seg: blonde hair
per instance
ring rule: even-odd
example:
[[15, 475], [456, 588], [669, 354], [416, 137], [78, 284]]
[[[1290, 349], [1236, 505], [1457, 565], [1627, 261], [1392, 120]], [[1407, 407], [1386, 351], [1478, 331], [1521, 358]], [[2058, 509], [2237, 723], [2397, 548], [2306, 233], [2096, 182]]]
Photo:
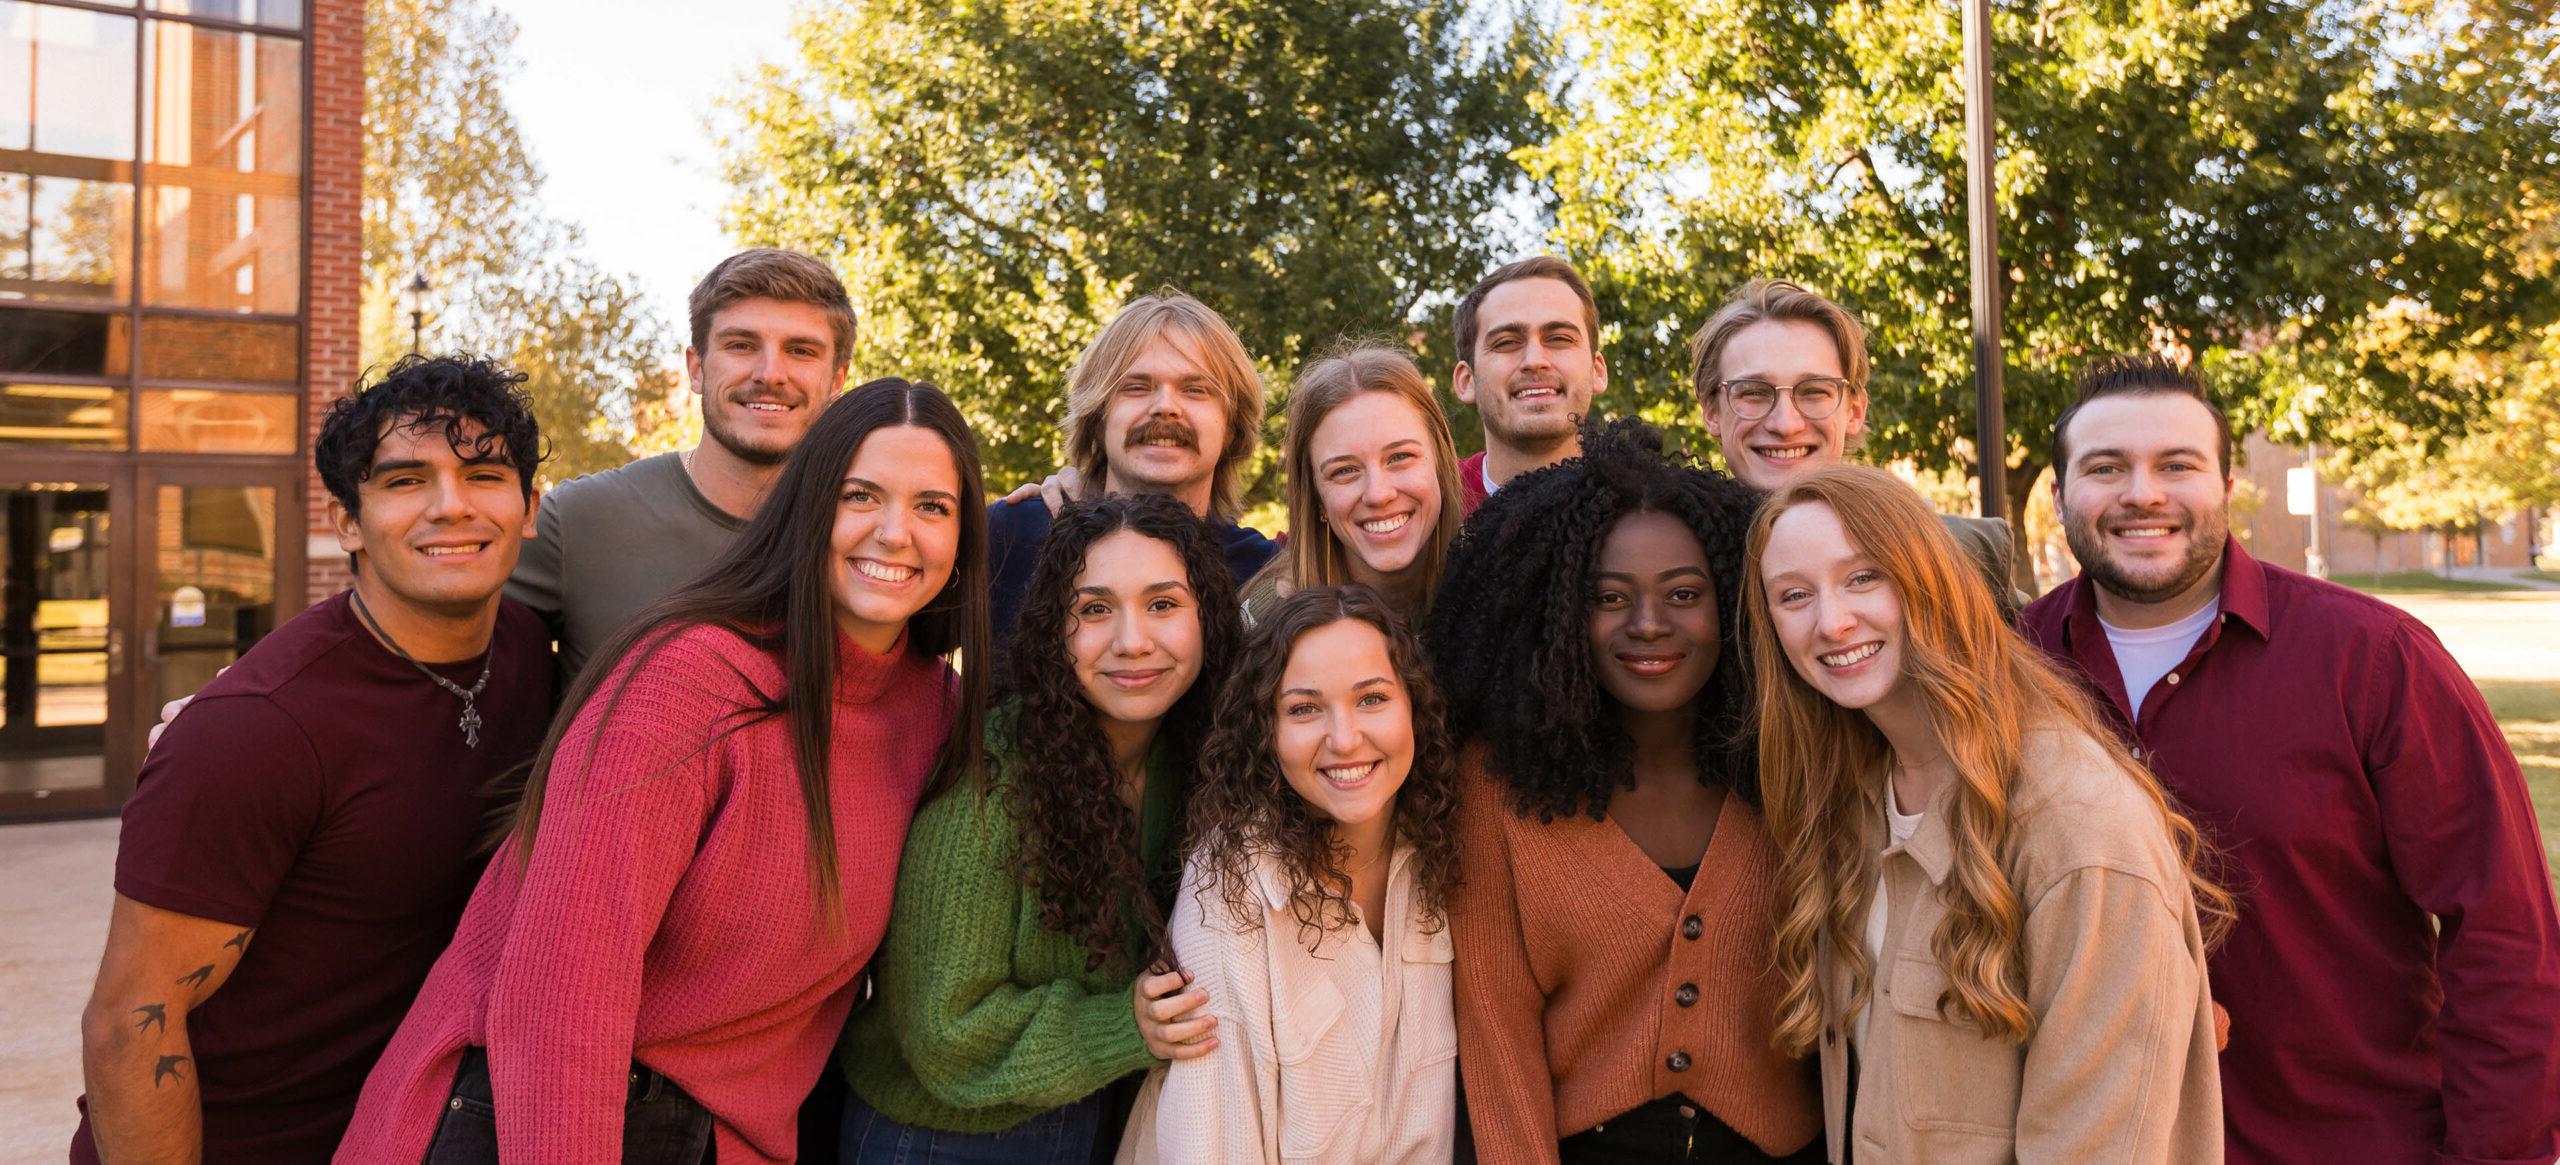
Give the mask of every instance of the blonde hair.
[[1711, 409], [1722, 378], [1722, 355], [1734, 336], [1749, 326], [1766, 321], [1812, 323], [1830, 333], [1851, 392], [1859, 395], [1867, 391], [1871, 368], [1866, 345], [1867, 330], [1857, 317], [1835, 302], [1794, 282], [1783, 280], [1751, 280], [1736, 290], [1690, 340], [1692, 390], [1702, 409]]
[[1419, 616], [1437, 589], [1446, 554], [1464, 521], [1463, 496], [1450, 424], [1432, 388], [1409, 354], [1378, 343], [1340, 348], [1300, 370], [1286, 404], [1287, 424], [1283, 456], [1290, 535], [1286, 564], [1290, 582], [1298, 588], [1352, 584], [1351, 551], [1325, 519], [1312, 447], [1314, 432], [1332, 412], [1363, 392], [1393, 393], [1414, 408], [1425, 424], [1441, 498], [1432, 533], [1422, 555], [1410, 569], [1421, 572], [1416, 581], [1417, 609], [1398, 612], [1410, 622]]
[[1828, 505], [1852, 541], [1884, 577], [1902, 606], [1904, 677], [1915, 686], [1956, 771], [1945, 815], [1955, 855], [1943, 895], [1949, 910], [1930, 942], [1950, 986], [1937, 1005], [1975, 1023], [1993, 1038], [2025, 1044], [2037, 1022], [2025, 996], [2022, 936], [2026, 910], [2003, 865], [2015, 849], [2012, 801], [2029, 731], [2058, 724], [2098, 743], [2153, 804], [2180, 855], [2209, 943], [2229, 925], [2233, 899], [2199, 869], [2204, 847], [2197, 831], [2100, 719], [2085, 692], [2001, 620], [1994, 602], [1932, 510], [1903, 482], [1874, 467], [1838, 464], [1794, 479], [1771, 496], [1750, 527], [1743, 584], [1751, 656], [1759, 694], [1760, 772], [1768, 826], [1780, 849], [1779, 919], [1774, 965], [1784, 985], [1775, 1036], [1779, 1049], [1801, 1055], [1816, 1045], [1824, 1023], [1818, 938], [1849, 964], [1852, 990], [1840, 1019], [1847, 1023], [1869, 1002], [1874, 969], [1859, 935], [1880, 860], [1860, 824], [1881, 819], [1891, 748], [1871, 720], [1822, 696], [1794, 671], [1778, 641], [1758, 567], [1777, 517], [1802, 504]]
[[1236, 332], [1219, 314], [1185, 293], [1168, 289], [1136, 298], [1120, 309], [1077, 359], [1068, 374], [1068, 414], [1065, 426], [1067, 460], [1097, 492], [1107, 472], [1103, 417], [1115, 386], [1148, 346], [1168, 331], [1178, 332], [1190, 342], [1190, 355], [1222, 393], [1227, 409], [1227, 439], [1217, 455], [1211, 506], [1212, 515], [1232, 520], [1240, 510], [1242, 468], [1259, 444], [1265, 396], [1260, 376]]

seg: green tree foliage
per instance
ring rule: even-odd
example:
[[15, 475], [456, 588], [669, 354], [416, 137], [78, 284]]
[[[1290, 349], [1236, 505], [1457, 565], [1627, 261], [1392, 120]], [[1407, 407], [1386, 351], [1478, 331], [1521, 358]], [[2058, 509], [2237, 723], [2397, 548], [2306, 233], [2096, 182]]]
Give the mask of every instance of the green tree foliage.
[[504, 101], [502, 83], [513, 67], [514, 22], [476, 0], [368, 0], [366, 19], [367, 116], [364, 142], [362, 355], [369, 368], [409, 351], [412, 331], [401, 289], [421, 274], [432, 285], [424, 347], [495, 355], [528, 376], [527, 389], [551, 453], [542, 476], [552, 483], [623, 463], [674, 425], [663, 402], [674, 384], [672, 332], [646, 307], [634, 285], [583, 258], [577, 229], [544, 215], [538, 201], [542, 177]]
[[[1536, 28], [1480, 15], [1489, 6], [1453, 0], [866, 0], [812, 5], [797, 24], [798, 63], [764, 70], [732, 104], [725, 165], [736, 192], [727, 220], [741, 241], [800, 248], [830, 258], [846, 272], [864, 325], [856, 359], [862, 373], [928, 377], [951, 388], [971, 414], [998, 484], [1034, 477], [1057, 463], [1065, 371], [1105, 318], [1127, 297], [1171, 285], [1225, 313], [1271, 376], [1342, 335], [1406, 333], [1422, 307], [1470, 284], [1505, 248], [1494, 238], [1497, 204], [1526, 196], [1510, 153], [1539, 130], [1529, 102], [1548, 73], [1547, 47]], [[1433, 363], [1447, 369], [1445, 327], [1432, 325]]]
[[[2099, 353], [2182, 348], [2213, 373], [2238, 422], [2317, 436], [2356, 415], [2396, 415], [2435, 432], [2457, 431], [2482, 413], [2476, 395], [2436, 375], [2433, 357], [2515, 344], [2560, 309], [2551, 271], [2520, 253], [2533, 210], [2560, 188], [2548, 4], [2305, 0], [2134, 0], [2071, 4], [1995, 2], [2001, 225], [2011, 512], [2021, 512], [2076, 369]], [[1572, 101], [1553, 107], [1554, 138], [1524, 155], [1531, 171], [1557, 189], [1556, 237], [1594, 277], [1615, 320], [1612, 393], [1663, 420], [1695, 422], [1681, 345], [1733, 286], [1753, 275], [1795, 277], [1853, 306], [1875, 329], [1874, 451], [1936, 468], [1969, 463], [1972, 413], [1959, 7], [1937, 0], [1583, 0], [1567, 24], [1588, 65]], [[2397, 347], [2374, 342], [2383, 322], [2396, 321]]]

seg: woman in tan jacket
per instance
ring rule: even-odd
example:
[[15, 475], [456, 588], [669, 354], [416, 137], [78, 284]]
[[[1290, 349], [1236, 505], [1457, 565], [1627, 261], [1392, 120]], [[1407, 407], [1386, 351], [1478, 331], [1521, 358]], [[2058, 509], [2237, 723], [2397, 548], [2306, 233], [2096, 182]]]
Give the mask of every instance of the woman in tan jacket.
[[1785, 986], [1776, 1033], [1782, 1048], [1819, 1051], [1832, 1162], [2217, 1162], [2223, 1157], [2214, 1020], [2204, 971], [2208, 936], [2229, 920], [2230, 898], [2196, 871], [2197, 833], [2098, 720], [2086, 699], [2004, 624], [1944, 529], [1911, 489], [1880, 469], [1842, 465], [1803, 476], [1772, 496], [1751, 528], [1745, 601], [1760, 692], [1761, 780], [1783, 875], [1775, 964]]

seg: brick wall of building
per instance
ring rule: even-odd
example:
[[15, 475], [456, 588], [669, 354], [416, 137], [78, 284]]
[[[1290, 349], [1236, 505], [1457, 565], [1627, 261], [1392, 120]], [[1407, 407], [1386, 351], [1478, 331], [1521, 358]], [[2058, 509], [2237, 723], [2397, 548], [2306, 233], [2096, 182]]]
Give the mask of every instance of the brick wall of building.
[[[360, 188], [365, 91], [362, 0], [313, 0], [310, 92], [309, 313], [305, 454], [330, 403], [354, 384], [359, 368], [359, 305], [362, 277]], [[316, 602], [344, 588], [350, 581], [345, 557], [337, 551], [325, 510], [326, 493], [315, 472], [306, 470], [304, 493], [308, 522], [307, 599]]]

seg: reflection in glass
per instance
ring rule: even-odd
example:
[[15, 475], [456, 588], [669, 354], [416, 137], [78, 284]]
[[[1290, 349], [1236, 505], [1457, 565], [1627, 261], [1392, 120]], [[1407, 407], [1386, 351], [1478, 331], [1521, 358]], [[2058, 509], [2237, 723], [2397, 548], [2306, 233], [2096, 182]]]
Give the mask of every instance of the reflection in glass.
[[162, 22], [155, 25], [148, 66], [150, 97], [145, 156], [145, 299], [155, 305], [293, 315], [300, 307], [301, 45], [292, 40]]
[[126, 390], [99, 386], [0, 383], [0, 445], [31, 445], [57, 449], [121, 450], [127, 446]]
[[100, 377], [122, 375], [125, 363], [126, 316], [93, 312], [49, 311], [0, 306], [0, 374]]
[[7, 600], [0, 603], [0, 790], [46, 790], [96, 786], [103, 780], [101, 753], [109, 687], [109, 523], [107, 486], [93, 483], [23, 482], [0, 485], [0, 564]]
[[145, 451], [207, 453], [256, 453], [289, 454], [296, 451], [300, 416], [299, 394], [197, 389], [144, 389], [140, 394], [141, 427], [140, 448]]
[[128, 184], [15, 174], [0, 174], [0, 298], [115, 303], [128, 301], [131, 246], [131, 188]]
[[148, 379], [269, 383], [288, 386], [298, 383], [298, 327], [294, 324], [191, 317], [145, 317], [142, 323], [141, 375]]
[[282, 29], [298, 29], [302, 26], [303, 6], [300, 0], [151, 0], [150, 7], [160, 11], [193, 15]]
[[0, 0], [0, 119], [0, 151], [26, 151], [34, 157], [9, 157], [0, 169], [70, 177], [131, 179], [127, 168], [79, 164], [83, 159], [129, 162], [134, 158], [135, 18]]
[[196, 692], [275, 625], [276, 490], [268, 487], [187, 485], [159, 487], [157, 499], [156, 604], [157, 702]]

